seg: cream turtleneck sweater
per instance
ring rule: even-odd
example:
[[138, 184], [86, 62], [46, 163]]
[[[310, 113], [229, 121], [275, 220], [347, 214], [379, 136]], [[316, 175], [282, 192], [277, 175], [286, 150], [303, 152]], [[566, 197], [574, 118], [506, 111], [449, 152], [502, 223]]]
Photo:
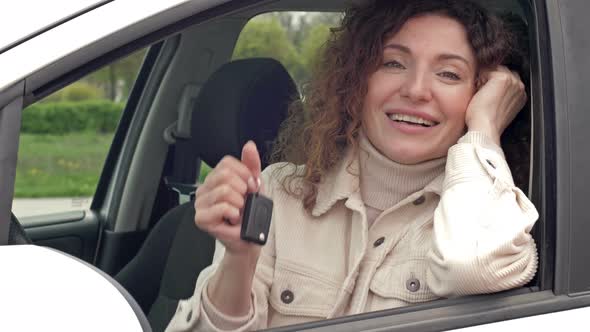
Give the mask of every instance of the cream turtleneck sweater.
[[389, 159], [383, 155], [374, 147], [365, 134], [361, 132], [359, 142], [360, 187], [361, 195], [366, 207], [368, 225], [370, 227], [375, 219], [385, 210], [393, 206], [414, 193], [422, 189], [437, 177], [444, 173], [446, 158], [440, 158], [413, 165], [406, 165], [398, 163]]

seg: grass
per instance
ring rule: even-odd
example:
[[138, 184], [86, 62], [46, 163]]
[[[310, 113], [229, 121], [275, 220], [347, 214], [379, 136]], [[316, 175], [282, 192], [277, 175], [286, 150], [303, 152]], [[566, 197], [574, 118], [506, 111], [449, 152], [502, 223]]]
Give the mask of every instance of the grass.
[[43, 135], [21, 134], [15, 188], [15, 197], [23, 198], [27, 197], [80, 197], [93, 195], [114, 134], [78, 133], [64, 135]]
[[[15, 188], [15, 197], [19, 198], [62, 197], [89, 197], [93, 196], [114, 134], [78, 133], [63, 135], [49, 135], [21, 134]], [[211, 168], [203, 163], [200, 172], [200, 183], [204, 180]]]

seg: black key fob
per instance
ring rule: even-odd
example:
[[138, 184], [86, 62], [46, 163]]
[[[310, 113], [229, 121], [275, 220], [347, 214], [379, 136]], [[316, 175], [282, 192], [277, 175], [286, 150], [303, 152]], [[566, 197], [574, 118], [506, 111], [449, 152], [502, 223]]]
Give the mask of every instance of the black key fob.
[[247, 241], [263, 245], [267, 242], [268, 236], [271, 221], [273, 205], [272, 200], [258, 193], [248, 193], [246, 199], [241, 228], [241, 239]]

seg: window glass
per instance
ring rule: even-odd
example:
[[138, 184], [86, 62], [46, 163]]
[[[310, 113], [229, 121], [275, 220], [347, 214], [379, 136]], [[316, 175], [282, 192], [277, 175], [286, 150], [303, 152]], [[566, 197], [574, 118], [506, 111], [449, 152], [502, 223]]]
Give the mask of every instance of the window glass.
[[328, 12], [272, 12], [256, 16], [249, 21], [243, 29], [236, 44], [233, 55], [233, 59], [239, 59], [257, 57], [268, 57], [276, 59], [284, 65], [295, 81], [300, 87], [309, 79], [314, 59], [318, 50], [324, 43], [329, 35], [330, 28], [338, 25], [342, 17], [342, 13]]
[[21, 134], [15, 186], [15, 197], [12, 208], [15, 215], [19, 218], [31, 216], [87, 209], [90, 205], [94, 193], [121, 114], [142, 61], [146, 50], [141, 50], [100, 69], [35, 103], [23, 110]]

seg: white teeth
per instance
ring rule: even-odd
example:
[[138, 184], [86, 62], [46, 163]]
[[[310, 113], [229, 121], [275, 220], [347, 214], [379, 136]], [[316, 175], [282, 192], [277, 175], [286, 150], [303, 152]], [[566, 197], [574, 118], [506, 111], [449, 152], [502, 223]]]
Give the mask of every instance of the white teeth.
[[411, 123], [422, 124], [428, 126], [432, 126], [436, 123], [422, 118], [404, 114], [390, 114], [388, 115], [391, 120], [398, 121], [410, 122]]

